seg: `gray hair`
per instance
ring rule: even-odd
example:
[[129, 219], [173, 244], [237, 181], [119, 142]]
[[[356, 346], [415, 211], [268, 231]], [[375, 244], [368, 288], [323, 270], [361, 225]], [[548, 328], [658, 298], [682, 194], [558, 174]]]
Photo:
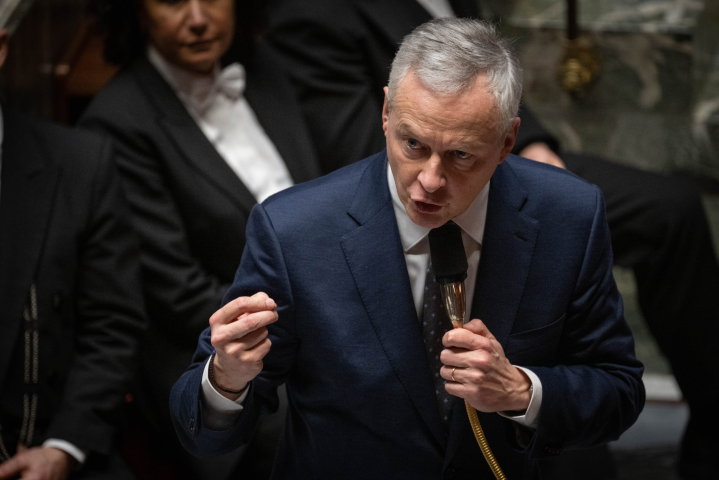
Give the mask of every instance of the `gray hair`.
[[430, 21], [418, 27], [410, 34], [405, 37], [393, 61], [390, 74], [388, 100], [390, 109], [400, 83], [409, 72], [413, 72], [424, 85], [438, 95], [449, 95], [461, 93], [472, 87], [479, 76], [486, 76], [487, 87], [492, 94], [498, 111], [500, 133], [506, 134], [518, 112], [522, 89], [522, 70], [508, 40], [500, 36], [496, 27], [489, 23], [471, 19], [443, 18]]

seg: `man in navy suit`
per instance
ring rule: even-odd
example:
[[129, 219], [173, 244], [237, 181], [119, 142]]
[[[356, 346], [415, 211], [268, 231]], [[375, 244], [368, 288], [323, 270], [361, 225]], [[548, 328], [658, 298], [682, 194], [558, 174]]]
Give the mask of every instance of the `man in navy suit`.
[[[260, 415], [277, 409], [277, 386], [287, 383], [289, 410], [273, 473], [274, 478], [493, 478], [472, 434], [462, 399], [477, 409], [489, 444], [508, 478], [538, 478], [537, 459], [560, 454], [563, 449], [589, 446], [615, 439], [635, 421], [645, 401], [641, 373], [612, 274], [612, 251], [600, 190], [564, 170], [511, 156], [520, 122], [516, 115], [521, 94], [521, 70], [507, 43], [493, 27], [475, 20], [445, 19], [426, 23], [405, 39], [393, 63], [382, 115], [388, 150], [325, 177], [288, 190], [254, 208], [248, 223], [246, 248], [232, 287], [200, 338], [193, 364], [174, 386], [170, 405], [180, 441], [194, 454], [205, 456], [224, 453], [247, 441]], [[432, 314], [428, 232], [451, 220], [461, 227], [469, 267], [467, 280], [469, 321], [464, 329], [446, 331], [450, 325], [424, 329]], [[445, 346], [433, 351], [433, 335]]]

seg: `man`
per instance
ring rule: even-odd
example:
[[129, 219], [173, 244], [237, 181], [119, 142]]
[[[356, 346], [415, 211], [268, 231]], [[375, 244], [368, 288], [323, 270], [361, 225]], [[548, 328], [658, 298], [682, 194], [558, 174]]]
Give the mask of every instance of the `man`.
[[[139, 250], [129, 221], [129, 213], [117, 179], [111, 145], [91, 135], [27, 118], [3, 106], [1, 110], [0, 231], [0, 398], [0, 479], [133, 479], [113, 448], [119, 412], [129, 385], [144, 320], [138, 261]], [[3, 29], [0, 33], [0, 67], [8, 52], [8, 31]]]
[[[246, 250], [225, 304], [201, 337], [193, 364], [172, 389], [171, 406], [176, 429], [184, 446], [197, 455], [216, 455], [246, 441], [259, 416], [276, 408], [276, 387], [286, 382], [289, 401], [288, 417], [273, 472], [274, 478], [493, 478], [471, 432], [462, 400], [477, 408], [488, 442], [508, 478], [537, 478], [536, 459], [561, 453], [562, 449], [597, 444], [618, 437], [637, 417], [644, 401], [641, 372], [611, 272], [611, 249], [600, 191], [566, 172], [509, 155], [521, 121], [515, 117], [521, 94], [521, 71], [505, 40], [490, 26], [479, 21], [448, 19], [426, 23], [405, 39], [393, 65], [382, 114], [388, 150], [325, 177], [276, 195], [254, 209], [248, 224]], [[469, 265], [467, 289], [472, 321], [463, 329], [442, 333], [451, 326], [434, 323], [442, 308], [431, 295], [438, 286], [429, 280], [428, 231], [451, 220], [460, 225]], [[432, 346], [440, 339], [446, 348], [440, 352]]]
[[[682, 443], [679, 470], [684, 478], [719, 478], [719, 459], [714, 453], [719, 447], [719, 418], [713, 413], [719, 399], [719, 384], [705, 381], [719, 369], [719, 360], [714, 344], [719, 331], [719, 270], [700, 195], [694, 187], [678, 179], [639, 170], [587, 155], [561, 151], [557, 139], [544, 129], [525, 106], [519, 113], [522, 123], [512, 153], [569, 170], [599, 187], [605, 196], [615, 264], [633, 269], [638, 289], [638, 299], [647, 324], [669, 362], [692, 412]], [[383, 98], [382, 91], [392, 59], [403, 37], [430, 18], [454, 16], [476, 19], [480, 14], [476, 0], [281, 0], [273, 12], [268, 37], [283, 56], [297, 88], [308, 124], [323, 161], [338, 165], [351, 163], [377, 151], [385, 144], [380, 121]]]

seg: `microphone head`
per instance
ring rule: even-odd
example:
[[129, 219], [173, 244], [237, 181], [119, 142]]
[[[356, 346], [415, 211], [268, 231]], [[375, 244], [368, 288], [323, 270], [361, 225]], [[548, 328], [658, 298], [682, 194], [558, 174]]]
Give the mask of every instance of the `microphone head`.
[[449, 221], [445, 225], [431, 230], [428, 236], [430, 245], [430, 252], [433, 269], [437, 282], [442, 285], [464, 281], [467, 276], [468, 265], [462, 239], [461, 229], [456, 223]]

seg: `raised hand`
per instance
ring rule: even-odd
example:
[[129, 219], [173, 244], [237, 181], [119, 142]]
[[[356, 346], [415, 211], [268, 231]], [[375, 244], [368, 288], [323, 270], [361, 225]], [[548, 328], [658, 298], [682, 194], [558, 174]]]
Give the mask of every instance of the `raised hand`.
[[277, 321], [276, 303], [261, 291], [251, 297], [240, 297], [230, 302], [213, 314], [210, 319], [211, 333], [211, 342], [216, 352], [213, 365], [215, 386], [222, 395], [233, 400], [240, 397], [241, 393], [229, 394], [226, 390], [241, 392], [249, 382], [262, 371], [264, 358], [270, 350], [271, 344], [266, 326]]

